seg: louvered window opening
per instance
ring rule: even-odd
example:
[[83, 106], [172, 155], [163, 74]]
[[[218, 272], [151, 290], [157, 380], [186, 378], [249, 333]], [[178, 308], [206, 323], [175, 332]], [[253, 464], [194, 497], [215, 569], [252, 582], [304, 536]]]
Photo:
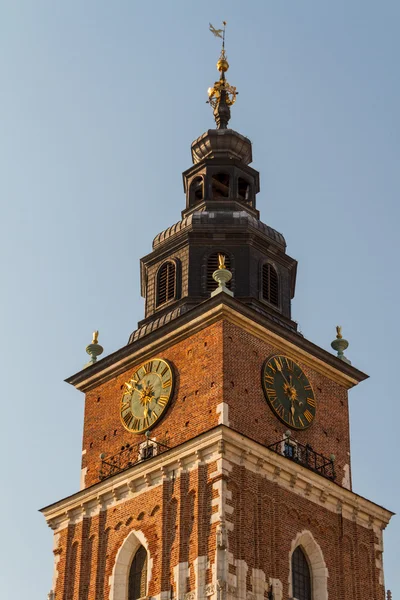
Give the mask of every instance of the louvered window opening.
[[293, 591], [292, 596], [298, 600], [311, 600], [311, 580], [310, 571], [306, 557], [304, 553], [300, 547], [297, 547], [293, 553], [292, 558], [292, 583]]
[[157, 307], [175, 298], [176, 280], [176, 266], [174, 262], [167, 262], [162, 265], [158, 273], [157, 284]]
[[128, 600], [136, 600], [143, 598], [147, 595], [147, 553], [144, 547], [140, 546], [136, 553], [132, 562], [129, 574], [129, 585]]
[[[216, 289], [218, 285], [216, 281], [212, 277], [213, 273], [218, 269], [219, 265], [219, 260], [218, 255], [221, 254], [225, 256], [225, 265], [228, 270], [231, 270], [231, 264], [230, 257], [223, 252], [218, 253], [218, 252], [209, 256], [207, 264], [206, 285], [207, 292], [210, 293]], [[227, 288], [231, 290], [232, 278], [227, 284]]]
[[267, 301], [276, 306], [279, 306], [279, 290], [278, 277], [277, 273], [275, 269], [272, 265], [267, 263], [263, 265], [262, 272], [262, 295], [263, 299]]

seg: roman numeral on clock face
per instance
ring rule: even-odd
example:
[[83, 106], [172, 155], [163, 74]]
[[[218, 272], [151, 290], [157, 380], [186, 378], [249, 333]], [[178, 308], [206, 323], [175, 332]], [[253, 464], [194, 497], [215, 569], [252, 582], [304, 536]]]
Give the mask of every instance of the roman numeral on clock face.
[[304, 416], [310, 424], [311, 420], [312, 422], [313, 416], [307, 408], [304, 413]]
[[127, 428], [131, 428], [132, 423], [135, 419], [132, 413], [131, 412], [127, 412], [122, 418]]

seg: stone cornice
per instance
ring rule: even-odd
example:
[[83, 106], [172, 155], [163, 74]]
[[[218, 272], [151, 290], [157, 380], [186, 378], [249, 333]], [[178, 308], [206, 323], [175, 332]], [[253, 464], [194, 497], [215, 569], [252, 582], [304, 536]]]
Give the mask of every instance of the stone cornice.
[[236, 299], [223, 294], [208, 299], [184, 314], [135, 342], [126, 346], [65, 380], [84, 392], [108, 380], [142, 361], [146, 360], [155, 354], [160, 355], [166, 348], [181, 341], [216, 322], [225, 320], [235, 324], [259, 338], [276, 346], [283, 352], [294, 358], [299, 360], [345, 387], [350, 388], [368, 377], [367, 375], [309, 341], [297, 333], [293, 332], [265, 316], [259, 314]]
[[343, 517], [365, 527], [379, 529], [384, 529], [392, 516], [392, 512], [330, 481], [227, 427], [221, 425], [189, 441], [147, 461], [142, 462], [125, 471], [40, 510], [53, 530], [57, 530], [88, 517], [157, 486], [165, 479], [175, 478], [181, 470], [189, 470], [195, 468], [201, 463], [207, 463], [219, 460], [225, 461], [228, 465], [237, 464], [264, 477], [280, 486], [317, 504], [332, 512], [341, 513]]

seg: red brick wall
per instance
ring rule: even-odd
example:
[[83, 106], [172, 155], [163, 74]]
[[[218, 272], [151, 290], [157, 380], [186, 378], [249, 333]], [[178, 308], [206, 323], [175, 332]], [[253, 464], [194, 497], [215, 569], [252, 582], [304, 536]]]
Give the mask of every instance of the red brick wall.
[[[261, 369], [266, 358], [273, 354], [283, 353], [279, 347], [270, 345], [237, 326], [225, 321], [224, 326], [224, 398], [229, 406], [229, 419], [231, 427], [251, 438], [266, 445], [279, 441], [288, 427], [276, 418], [265, 399], [261, 384]], [[316, 416], [312, 425], [306, 431], [293, 431], [294, 437], [302, 444], [310, 444], [314, 450], [328, 457], [333, 453], [336, 458], [337, 483], [342, 484], [343, 466], [350, 463], [350, 447], [348, 401], [346, 389], [297, 360], [298, 364], [304, 371], [312, 385], [317, 403]]]
[[[166, 441], [168, 446], [175, 446], [202, 433], [218, 424], [218, 416], [215, 410], [216, 405], [222, 401], [223, 375], [222, 352], [222, 321], [161, 352], [161, 357], [168, 360], [173, 366], [176, 380], [174, 394], [166, 414], [151, 431], [151, 437], [161, 442]], [[83, 455], [82, 468], [87, 467], [86, 487], [98, 481], [98, 474], [101, 462], [99, 457], [101, 453], [116, 454], [126, 443], [135, 444], [143, 442], [146, 437], [142, 434], [134, 434], [127, 431], [121, 424], [119, 413], [123, 385], [132, 375], [134, 367], [124, 373], [86, 393], [84, 424], [83, 448], [87, 453]]]
[[[170, 446], [175, 446], [219, 424], [216, 406], [223, 401], [229, 405], [229, 419], [231, 427], [251, 438], [268, 445], [281, 439], [287, 427], [276, 418], [266, 402], [261, 385], [261, 371], [263, 363], [270, 354], [283, 352], [280, 348], [270, 345], [237, 326], [225, 321], [210, 326], [162, 352], [160, 356], [171, 362], [174, 368], [176, 383], [174, 395], [166, 414], [152, 430], [151, 437]], [[132, 434], [125, 430], [120, 421], [119, 410], [124, 382], [129, 379], [135, 368], [131, 368], [126, 372], [88, 392], [86, 396], [83, 447], [86, 452], [83, 456], [82, 467], [87, 467], [86, 487], [98, 481], [101, 453], [115, 454], [127, 443], [136, 444], [145, 440], [144, 435]], [[336, 457], [337, 483], [342, 484], [344, 466], [350, 462], [350, 455], [347, 390], [299, 361], [298, 361], [312, 384], [317, 402], [316, 417], [311, 427], [305, 431], [295, 433], [295, 438], [302, 444], [308, 443], [318, 452], [328, 457], [334, 453]]]
[[[118, 551], [131, 529], [141, 530], [149, 544], [149, 551], [153, 561], [152, 578], [147, 595], [153, 596], [171, 589], [176, 594], [173, 578], [173, 569], [180, 562], [189, 562], [190, 574], [185, 591], [193, 591], [195, 586], [193, 562], [199, 556], [208, 556], [211, 567], [215, 560], [216, 540], [216, 526], [209, 523], [213, 512], [212, 499], [219, 494], [212, 486], [215, 463], [194, 470], [141, 494], [61, 531], [58, 551], [60, 555], [56, 593], [56, 600], [104, 600], [109, 597], [109, 578], [112, 573]], [[283, 585], [283, 598], [288, 598], [289, 557], [292, 542], [301, 531], [309, 530], [321, 548], [328, 571], [328, 592], [330, 598], [356, 600], [371, 598], [384, 600], [383, 588], [379, 585], [374, 556], [375, 533], [292, 492], [286, 490], [243, 467], [234, 465], [227, 480], [227, 488], [233, 494], [228, 503], [234, 507], [233, 513], [226, 516], [235, 526], [228, 534], [229, 550], [235, 558], [245, 560], [248, 566], [247, 590], [252, 591], [251, 580], [252, 568], [261, 569], [266, 575], [280, 580]], [[211, 582], [212, 569], [208, 568], [205, 581]], [[230, 566], [230, 572], [236, 574], [236, 566]]]

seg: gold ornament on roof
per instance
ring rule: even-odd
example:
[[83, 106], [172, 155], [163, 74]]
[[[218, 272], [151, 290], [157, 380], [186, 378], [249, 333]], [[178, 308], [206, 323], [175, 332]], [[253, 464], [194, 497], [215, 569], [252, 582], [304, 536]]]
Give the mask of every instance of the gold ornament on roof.
[[219, 264], [218, 269], [226, 269], [225, 260], [226, 257], [224, 255], [220, 254], [218, 254], [218, 258]]
[[214, 110], [214, 114], [218, 128], [225, 129], [229, 121], [230, 115], [229, 107], [233, 105], [236, 100], [237, 92], [236, 87], [230, 85], [225, 78], [225, 72], [229, 69], [229, 65], [225, 50], [225, 42], [226, 20], [223, 23], [223, 29], [217, 29], [210, 23], [209, 29], [214, 36], [222, 39], [222, 47], [219, 59], [217, 63], [217, 68], [221, 75], [219, 81], [215, 82], [213, 87], [208, 88], [208, 102]]
[[99, 331], [97, 330], [93, 332], [92, 344], [98, 344], [98, 341]]
[[336, 326], [337, 338], [338, 339], [342, 339], [343, 335], [342, 337], [342, 326], [338, 326], [340, 325]]

